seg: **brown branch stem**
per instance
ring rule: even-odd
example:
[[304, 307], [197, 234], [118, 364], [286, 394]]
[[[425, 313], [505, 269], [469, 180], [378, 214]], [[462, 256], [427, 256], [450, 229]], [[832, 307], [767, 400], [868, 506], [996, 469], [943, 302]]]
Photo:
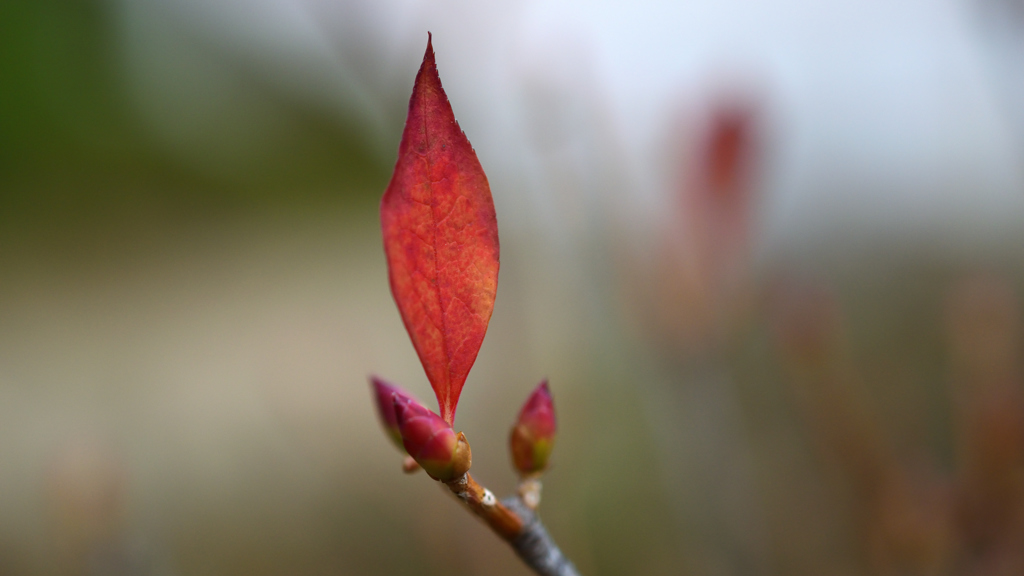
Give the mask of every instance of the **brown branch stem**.
[[457, 496], [500, 537], [511, 545], [518, 556], [539, 576], [580, 576], [574, 565], [563, 554], [548, 533], [535, 512], [517, 495], [498, 501], [492, 492], [479, 484], [467, 473], [458, 479], [444, 483]]
[[487, 489], [478, 484], [468, 472], [458, 479], [445, 483], [452, 492], [457, 496], [479, 517], [495, 532], [505, 540], [510, 542], [523, 530], [523, 522], [521, 518], [510, 510]]

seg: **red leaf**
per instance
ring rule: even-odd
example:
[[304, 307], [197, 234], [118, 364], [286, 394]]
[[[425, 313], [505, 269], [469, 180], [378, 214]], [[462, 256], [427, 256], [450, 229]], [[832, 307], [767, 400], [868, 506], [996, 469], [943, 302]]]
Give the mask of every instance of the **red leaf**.
[[391, 288], [402, 318], [437, 397], [442, 417], [452, 425], [459, 396], [482, 343], [493, 308], [499, 267], [499, 250], [496, 217], [487, 179], [470, 143], [458, 125], [438, 77], [430, 37], [415, 83], [394, 172], [381, 204], [381, 219]]

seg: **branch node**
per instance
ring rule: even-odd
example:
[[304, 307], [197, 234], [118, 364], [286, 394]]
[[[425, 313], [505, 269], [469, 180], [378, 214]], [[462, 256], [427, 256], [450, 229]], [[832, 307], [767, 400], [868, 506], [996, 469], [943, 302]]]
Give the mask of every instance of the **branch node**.
[[484, 491], [483, 496], [481, 500], [481, 504], [486, 507], [493, 507], [497, 502], [497, 500], [493, 493], [488, 489], [485, 488]]
[[541, 502], [541, 496], [542, 484], [540, 480], [535, 478], [526, 478], [522, 479], [517, 488], [517, 492], [521, 500], [530, 510], [536, 510]]
[[447, 485], [451, 492], [464, 501], [468, 501], [470, 497], [468, 479], [468, 474], [464, 474], [457, 479], [444, 483]]

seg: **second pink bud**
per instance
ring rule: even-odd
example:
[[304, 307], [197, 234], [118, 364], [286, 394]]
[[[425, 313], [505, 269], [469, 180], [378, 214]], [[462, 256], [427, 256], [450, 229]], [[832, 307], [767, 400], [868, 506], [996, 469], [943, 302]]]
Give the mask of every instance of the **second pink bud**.
[[537, 386], [523, 406], [510, 436], [510, 446], [514, 465], [522, 477], [533, 475], [544, 470], [547, 466], [548, 459], [553, 448], [556, 430], [556, 420], [553, 402], [546, 379]]

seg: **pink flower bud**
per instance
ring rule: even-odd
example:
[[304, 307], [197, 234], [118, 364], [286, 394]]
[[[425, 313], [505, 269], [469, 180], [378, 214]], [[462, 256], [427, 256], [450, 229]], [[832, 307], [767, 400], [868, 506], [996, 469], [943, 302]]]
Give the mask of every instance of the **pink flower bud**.
[[397, 423], [406, 451], [432, 478], [442, 481], [455, 480], [467, 472], [471, 464], [471, 456], [470, 447], [463, 433], [456, 434], [445, 420], [408, 396], [395, 394], [393, 402]]
[[394, 396], [412, 398], [406, 391], [375, 376], [371, 376], [370, 380], [373, 387], [377, 410], [382, 424], [387, 434], [400, 450], [404, 450], [401, 434], [396, 417], [394, 400]]
[[535, 474], [545, 469], [553, 446], [556, 429], [556, 418], [553, 402], [546, 379], [537, 386], [521, 409], [517, 422], [511, 432], [510, 445], [514, 465], [521, 475], [525, 476]]

